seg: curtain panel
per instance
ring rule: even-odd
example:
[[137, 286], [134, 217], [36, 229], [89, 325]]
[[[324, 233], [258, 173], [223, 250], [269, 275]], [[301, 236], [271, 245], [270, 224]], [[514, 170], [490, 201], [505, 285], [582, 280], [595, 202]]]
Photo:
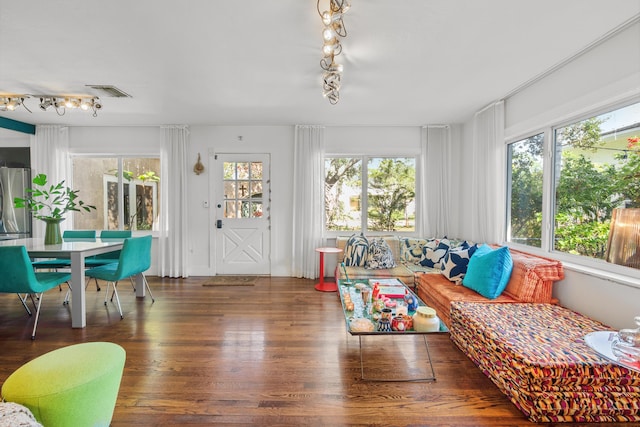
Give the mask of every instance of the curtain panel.
[[187, 126], [166, 126], [161, 128], [163, 137], [160, 156], [161, 164], [161, 213], [158, 258], [158, 274], [162, 277], [188, 277], [188, 243], [187, 190], [187, 149], [189, 138], [189, 130]]
[[293, 194], [293, 227], [292, 258], [291, 272], [294, 277], [314, 279], [318, 277], [319, 267], [319, 257], [315, 249], [323, 245], [322, 235], [324, 216], [324, 169], [323, 165], [324, 149], [324, 127], [318, 126], [306, 126], [298, 125], [295, 129]]
[[450, 162], [451, 140], [451, 128], [447, 125], [434, 125], [432, 126], [424, 126], [421, 130], [421, 152], [419, 174], [417, 178], [421, 218], [418, 230], [420, 236], [442, 237], [449, 232], [450, 192], [450, 174], [452, 170]]
[[[73, 188], [69, 155], [69, 130], [67, 126], [51, 125], [37, 125], [35, 136], [31, 138], [30, 146], [32, 157], [32, 178], [39, 174], [43, 173], [47, 175], [48, 184], [54, 184], [64, 180], [66, 185]], [[44, 238], [45, 230], [45, 221], [33, 221], [33, 237], [38, 238]], [[60, 223], [60, 230], [73, 229], [72, 215], [64, 221]]]
[[504, 101], [499, 101], [476, 113], [473, 122], [473, 131], [472, 158], [474, 159], [470, 178], [471, 198], [469, 209], [473, 214], [469, 216], [471, 223], [471, 239], [477, 242], [502, 243], [505, 235], [504, 222], [506, 207], [506, 147], [504, 143]]

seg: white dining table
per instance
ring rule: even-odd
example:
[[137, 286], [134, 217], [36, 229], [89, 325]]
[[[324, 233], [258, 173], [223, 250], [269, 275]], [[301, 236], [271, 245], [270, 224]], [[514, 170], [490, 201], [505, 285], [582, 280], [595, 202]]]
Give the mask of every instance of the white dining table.
[[[24, 238], [22, 239], [6, 240], [0, 241], [0, 246], [25, 246], [30, 257], [35, 258], [63, 258], [71, 260], [72, 288], [71, 310], [72, 328], [86, 328], [86, 304], [85, 281], [85, 258], [100, 254], [116, 251], [123, 247], [124, 239], [65, 239], [62, 244], [45, 245], [43, 238]], [[136, 276], [136, 296], [145, 297], [145, 288], [142, 273]]]

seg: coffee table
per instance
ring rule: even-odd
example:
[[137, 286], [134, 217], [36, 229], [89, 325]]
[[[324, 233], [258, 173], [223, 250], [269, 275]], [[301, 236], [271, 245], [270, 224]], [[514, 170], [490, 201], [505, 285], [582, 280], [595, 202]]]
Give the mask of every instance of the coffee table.
[[[410, 294], [418, 301], [418, 306], [426, 307], [425, 303], [418, 298], [416, 294], [399, 279], [353, 279], [349, 281], [345, 280], [338, 280], [338, 292], [343, 310], [346, 326], [346, 330], [350, 335], [358, 337], [359, 344], [361, 379], [369, 381], [432, 381], [436, 380], [427, 340], [427, 335], [434, 333], [444, 333], [449, 332], [441, 321], [438, 332], [426, 332], [416, 331], [412, 328], [402, 331], [376, 331], [377, 319], [382, 315], [374, 309], [369, 310], [364, 304], [360, 289], [362, 283], [372, 289], [376, 282], [380, 282], [382, 287], [386, 284], [401, 284], [402, 294]], [[424, 377], [405, 379], [394, 379], [365, 377], [362, 346], [362, 338], [368, 336], [386, 336], [390, 338], [412, 335], [421, 337], [424, 342], [431, 375]], [[373, 324], [373, 330], [359, 330], [352, 326], [362, 321], [356, 319], [366, 319]], [[389, 297], [392, 302], [404, 301], [404, 297], [397, 294]], [[346, 302], [347, 294], [354, 305], [352, 311]], [[416, 311], [408, 311], [408, 316], [413, 316]], [[395, 316], [395, 309], [392, 309], [392, 317]]]

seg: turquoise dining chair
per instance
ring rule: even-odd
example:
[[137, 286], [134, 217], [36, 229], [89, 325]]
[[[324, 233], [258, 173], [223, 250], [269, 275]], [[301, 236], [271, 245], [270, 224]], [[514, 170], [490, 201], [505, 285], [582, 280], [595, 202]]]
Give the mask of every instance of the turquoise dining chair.
[[[17, 293], [26, 309], [26, 297], [36, 293], [37, 304], [34, 325], [31, 338], [35, 339], [36, 331], [44, 292], [56, 287], [65, 282], [68, 284], [71, 278], [71, 273], [57, 272], [35, 272], [25, 246], [8, 246], [4, 247], [0, 247], [0, 270], [2, 273], [0, 276], [0, 293]], [[24, 298], [19, 294], [25, 294]]]
[[93, 268], [85, 271], [85, 277], [94, 278], [106, 281], [107, 285], [104, 304], [107, 305], [110, 285], [113, 284], [113, 293], [111, 300], [115, 297], [117, 306], [122, 320], [123, 316], [122, 310], [117, 290], [117, 284], [120, 280], [132, 277], [138, 274], [142, 274], [144, 283], [153, 302], [155, 302], [147, 281], [143, 273], [151, 267], [151, 252], [152, 236], [148, 235], [146, 236], [129, 238], [125, 239], [117, 262], [112, 263]]
[[[36, 261], [32, 263], [35, 269], [47, 269], [70, 268], [70, 259], [58, 258]], [[96, 230], [65, 230], [63, 233], [63, 240], [73, 240], [77, 241], [82, 240], [90, 240], [95, 241], [96, 237]]]
[[[120, 249], [115, 251], [96, 255], [85, 259], [85, 267], [91, 268], [108, 264], [118, 262], [120, 254]], [[131, 230], [102, 230], [100, 234], [100, 239], [118, 239], [131, 238], [132, 234]], [[95, 279], [96, 288], [97, 292], [101, 290], [97, 279]]]

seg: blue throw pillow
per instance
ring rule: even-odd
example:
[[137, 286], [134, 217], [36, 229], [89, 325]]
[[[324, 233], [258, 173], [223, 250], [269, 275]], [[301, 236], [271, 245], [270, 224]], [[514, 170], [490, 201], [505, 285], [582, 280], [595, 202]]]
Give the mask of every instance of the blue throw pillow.
[[478, 248], [470, 259], [468, 264], [467, 271], [462, 281], [463, 286], [472, 289], [488, 299], [495, 299], [503, 292], [510, 278], [513, 268], [513, 263], [508, 246], [504, 246], [497, 249], [493, 250], [487, 245], [483, 245]]
[[433, 243], [429, 242], [424, 245], [422, 257], [420, 261], [420, 266], [426, 267], [440, 269], [442, 265], [441, 261], [449, 250], [449, 242], [446, 238], [441, 240], [438, 240]]

